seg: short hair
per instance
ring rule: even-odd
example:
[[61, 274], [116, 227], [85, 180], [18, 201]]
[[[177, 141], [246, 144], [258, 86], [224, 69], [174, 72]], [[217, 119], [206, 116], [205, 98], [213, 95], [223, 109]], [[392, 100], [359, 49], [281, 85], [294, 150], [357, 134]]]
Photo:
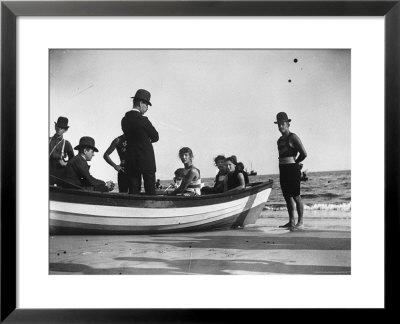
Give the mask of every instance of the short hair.
[[180, 168], [176, 169], [174, 173], [176, 177], [184, 177], [184, 168]]
[[242, 162], [238, 162], [237, 165], [236, 165], [239, 170], [244, 170], [244, 164]]
[[182, 147], [179, 151], [179, 157], [184, 154], [187, 153], [189, 153], [190, 157], [194, 158], [193, 157], [193, 153], [192, 150], [188, 147]]
[[225, 156], [223, 155], [219, 155], [215, 157], [214, 160], [215, 165], [217, 162], [217, 161], [221, 160], [225, 161]]
[[233, 155], [233, 156], [225, 158], [225, 162], [229, 161], [232, 162], [236, 167], [237, 163], [237, 159], [236, 156]]
[[135, 107], [139, 107], [140, 105], [140, 103], [142, 100], [138, 98], [133, 98], [133, 106]]

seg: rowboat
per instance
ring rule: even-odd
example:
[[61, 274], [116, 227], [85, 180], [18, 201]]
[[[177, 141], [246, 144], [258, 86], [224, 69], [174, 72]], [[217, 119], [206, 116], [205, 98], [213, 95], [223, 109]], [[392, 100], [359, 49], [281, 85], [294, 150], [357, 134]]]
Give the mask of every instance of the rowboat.
[[244, 226], [255, 223], [267, 201], [271, 191], [273, 180], [263, 182], [251, 183], [245, 188], [237, 191], [208, 195], [190, 197], [161, 195], [132, 195], [121, 193], [105, 193], [56, 187], [51, 186], [49, 190], [50, 204], [50, 235], [111, 234], [145, 234], [168, 233], [230, 229]]

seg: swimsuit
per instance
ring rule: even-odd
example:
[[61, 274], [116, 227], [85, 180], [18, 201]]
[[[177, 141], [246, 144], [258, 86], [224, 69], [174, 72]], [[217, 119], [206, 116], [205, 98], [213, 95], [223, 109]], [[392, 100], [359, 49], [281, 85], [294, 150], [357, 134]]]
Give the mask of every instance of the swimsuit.
[[296, 149], [291, 147], [289, 143], [289, 140], [293, 133], [290, 133], [287, 137], [278, 139], [277, 144], [278, 144], [279, 158], [281, 162], [279, 165], [280, 175], [280, 183], [284, 198], [285, 197], [295, 197], [300, 195], [300, 186], [301, 172], [298, 164], [294, 162], [298, 152]]
[[[183, 195], [188, 194], [198, 196], [196, 195], [201, 195], [201, 178], [199, 177], [200, 178], [196, 180], [192, 180], [188, 187], [185, 190], [183, 194]], [[198, 170], [199, 175], [200, 177], [200, 170], [194, 167], [191, 168]]]

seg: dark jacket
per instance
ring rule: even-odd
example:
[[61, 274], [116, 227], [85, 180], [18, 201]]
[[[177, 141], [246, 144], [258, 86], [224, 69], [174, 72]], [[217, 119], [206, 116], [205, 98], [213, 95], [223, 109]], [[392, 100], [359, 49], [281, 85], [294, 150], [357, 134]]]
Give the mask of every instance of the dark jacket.
[[155, 158], [152, 143], [156, 142], [160, 139], [158, 133], [151, 123], [147, 118], [137, 111], [131, 110], [125, 114], [121, 122], [122, 129], [127, 141], [127, 166], [128, 172], [136, 172], [140, 173], [145, 172], [156, 172], [156, 167]]
[[74, 156], [74, 152], [71, 143], [63, 138], [63, 135], [59, 136], [56, 134], [49, 139], [49, 151], [50, 153], [49, 158], [50, 174], [54, 174], [59, 169], [64, 169], [64, 167], [60, 165], [59, 160], [65, 160], [68, 156], [68, 160], [71, 160]]
[[216, 176], [215, 178], [214, 189], [214, 193], [222, 193], [224, 188], [224, 178], [221, 179], [223, 180], [219, 180], [220, 176], [227, 176], [227, 172], [221, 173], [223, 172], [219, 171]]
[[89, 166], [86, 160], [79, 154], [72, 158], [67, 164], [65, 168], [64, 174], [64, 178], [65, 182], [62, 186], [77, 189], [76, 185], [77, 186], [87, 189], [91, 189], [102, 192], [109, 191], [104, 181], [97, 179], [90, 175], [89, 170]]

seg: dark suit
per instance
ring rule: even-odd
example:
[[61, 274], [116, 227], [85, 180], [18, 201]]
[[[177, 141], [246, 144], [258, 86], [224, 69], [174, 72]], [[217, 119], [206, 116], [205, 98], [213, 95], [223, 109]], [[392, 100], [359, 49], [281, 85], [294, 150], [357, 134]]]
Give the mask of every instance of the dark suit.
[[153, 195], [155, 194], [155, 181], [156, 163], [152, 143], [156, 142], [160, 139], [158, 133], [149, 120], [139, 112], [134, 110], [131, 110], [125, 114], [121, 122], [122, 129], [127, 140], [127, 144], [126, 167], [129, 179], [129, 193], [139, 193], [141, 186], [141, 179], [143, 175], [143, 180], [146, 194]]
[[64, 177], [65, 182], [64, 186], [76, 189], [80, 187], [87, 189], [89, 188], [98, 191], [104, 192], [109, 191], [104, 181], [97, 179], [90, 175], [89, 170], [89, 166], [86, 160], [79, 154], [72, 158], [67, 164], [65, 168]]

